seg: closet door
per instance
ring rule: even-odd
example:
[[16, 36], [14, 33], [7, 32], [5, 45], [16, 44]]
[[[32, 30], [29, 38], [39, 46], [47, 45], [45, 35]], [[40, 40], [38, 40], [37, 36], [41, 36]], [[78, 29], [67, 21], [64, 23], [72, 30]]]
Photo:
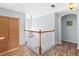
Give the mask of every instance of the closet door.
[[9, 18], [9, 43], [10, 47], [8, 48], [12, 49], [15, 48], [19, 46], [19, 19], [15, 18]]
[[7, 51], [9, 47], [8, 42], [9, 38], [8, 40], [8, 33], [9, 28], [8, 24], [9, 26], [8, 22], [8, 18], [6, 17], [0, 16], [0, 52]]

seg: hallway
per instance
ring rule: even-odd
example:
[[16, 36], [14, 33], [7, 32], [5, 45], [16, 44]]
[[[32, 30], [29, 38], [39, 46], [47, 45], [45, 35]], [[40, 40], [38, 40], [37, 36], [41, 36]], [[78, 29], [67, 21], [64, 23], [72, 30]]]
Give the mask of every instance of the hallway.
[[[62, 44], [60, 46], [59, 44], [52, 48], [43, 55], [44, 56], [76, 56], [77, 55], [78, 56], [79, 55], [79, 51], [77, 50], [76, 49], [76, 44], [68, 42], [62, 42]], [[3, 56], [36, 56], [36, 54], [27, 47], [25, 43], [24, 45], [20, 46], [17, 50], [14, 51], [9, 53], [3, 54]]]

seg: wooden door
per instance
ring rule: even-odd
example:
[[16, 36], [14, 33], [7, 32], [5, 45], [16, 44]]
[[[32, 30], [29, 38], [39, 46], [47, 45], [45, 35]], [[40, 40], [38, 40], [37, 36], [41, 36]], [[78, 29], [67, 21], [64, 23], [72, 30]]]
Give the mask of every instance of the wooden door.
[[15, 18], [9, 18], [9, 46], [10, 44], [9, 48], [11, 49], [15, 48], [19, 46], [19, 19]]
[[0, 16], [0, 52], [7, 51], [9, 48], [8, 42], [9, 36], [8, 38], [9, 33], [8, 35], [9, 29], [9, 28], [8, 24], [9, 26], [8, 22], [8, 18], [6, 17]]

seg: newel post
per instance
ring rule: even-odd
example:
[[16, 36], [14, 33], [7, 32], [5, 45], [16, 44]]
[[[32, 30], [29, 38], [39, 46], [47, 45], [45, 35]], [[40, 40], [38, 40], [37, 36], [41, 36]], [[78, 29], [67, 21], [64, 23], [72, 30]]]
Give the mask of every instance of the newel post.
[[41, 28], [39, 31], [39, 55], [41, 55]]

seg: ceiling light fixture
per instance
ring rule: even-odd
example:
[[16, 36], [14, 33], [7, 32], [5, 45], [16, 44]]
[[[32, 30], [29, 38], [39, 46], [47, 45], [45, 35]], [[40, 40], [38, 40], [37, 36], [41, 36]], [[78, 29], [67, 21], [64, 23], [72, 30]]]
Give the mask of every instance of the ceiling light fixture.
[[55, 7], [55, 5], [51, 5], [51, 7]]
[[75, 3], [71, 3], [67, 4], [67, 7], [71, 10], [75, 9], [77, 6], [77, 4]]

